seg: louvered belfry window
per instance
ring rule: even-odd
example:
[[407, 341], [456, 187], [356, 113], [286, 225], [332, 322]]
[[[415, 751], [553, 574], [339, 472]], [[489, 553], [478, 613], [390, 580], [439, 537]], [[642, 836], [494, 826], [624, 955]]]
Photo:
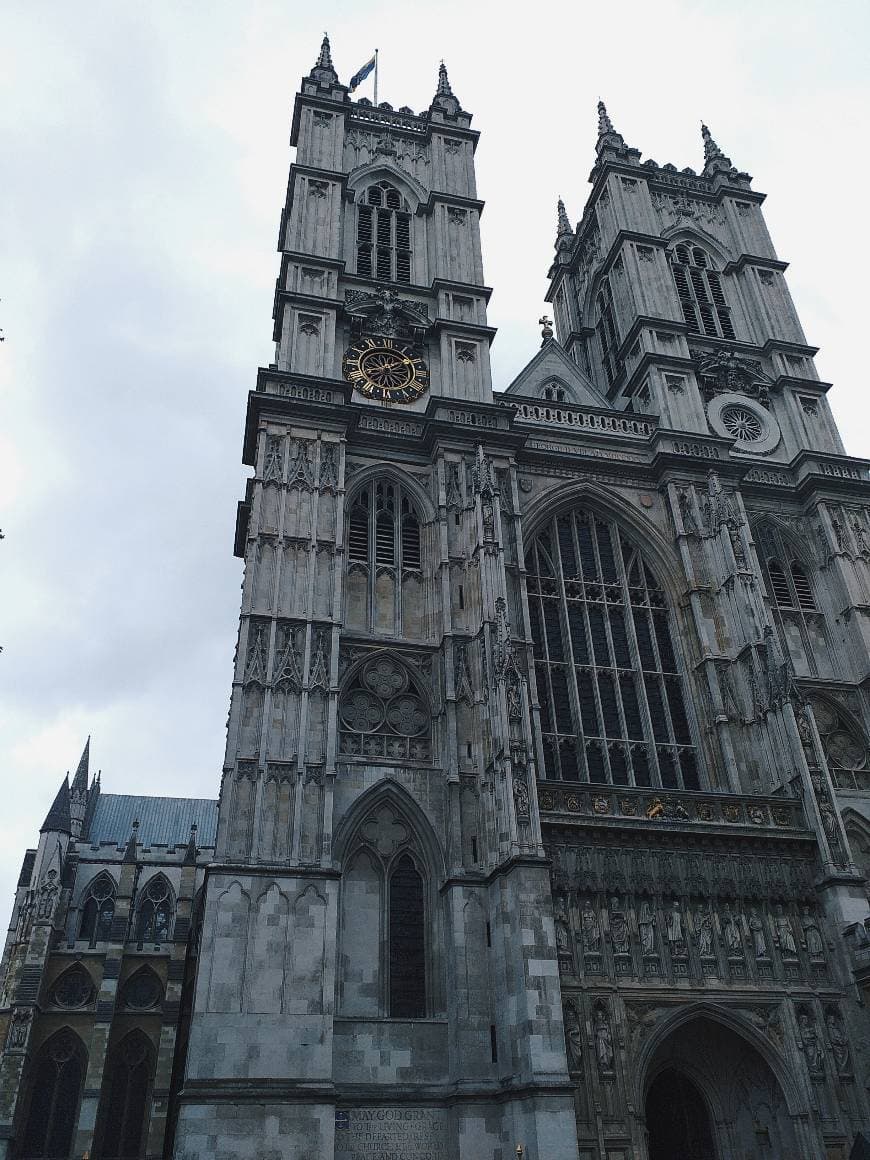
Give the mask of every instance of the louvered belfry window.
[[695, 789], [700, 787], [697, 753], [687, 714], [683, 682], [672, 641], [666, 597], [640, 553], [614, 523], [580, 509], [554, 518], [534, 541], [525, 561], [544, 752], [544, 778], [597, 783]]
[[411, 282], [411, 217], [406, 203], [399, 191], [386, 181], [369, 187], [358, 210], [357, 229], [357, 274], [362, 277], [407, 284]]
[[780, 634], [780, 638], [799, 676], [827, 672], [829, 663], [829, 644], [824, 615], [817, 603], [811, 577], [802, 561], [797, 558], [795, 549], [783, 535], [771, 523], [764, 523], [756, 531], [757, 542], [765, 576], [765, 586], [771, 605], [771, 614]]
[[735, 334], [728, 307], [722, 288], [720, 275], [713, 267], [709, 257], [702, 247], [679, 244], [673, 250], [670, 261], [684, 319], [691, 333], [714, 338], [735, 339]]
[[615, 381], [622, 369], [617, 356], [619, 339], [612, 291], [609, 282], [605, 279], [602, 284], [596, 299], [598, 321], [596, 327], [602, 364], [609, 386]]

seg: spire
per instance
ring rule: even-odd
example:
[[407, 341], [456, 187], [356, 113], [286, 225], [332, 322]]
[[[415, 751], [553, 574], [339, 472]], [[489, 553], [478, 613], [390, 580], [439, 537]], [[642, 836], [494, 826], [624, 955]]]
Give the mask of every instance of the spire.
[[557, 239], [573, 236], [573, 232], [566, 210], [564, 202], [560, 196], [557, 203]]
[[445, 63], [442, 59], [439, 65], [438, 84], [436, 92], [436, 96], [453, 96]]
[[457, 113], [461, 111], [461, 106], [453, 91], [449, 81], [446, 65], [442, 59], [439, 65], [437, 89], [430, 108], [439, 110], [450, 117], [455, 117]]
[[640, 155], [639, 151], [628, 146], [620, 133], [616, 130], [603, 101], [599, 100], [597, 105], [598, 121], [598, 135], [596, 147], [596, 152], [600, 160], [605, 151], [617, 154], [620, 160], [635, 164], [639, 163]]
[[725, 155], [711, 134], [709, 129], [705, 123], [701, 122], [701, 130], [704, 152], [704, 163], [703, 176], [709, 176], [719, 172], [728, 172], [732, 167], [731, 159]]
[[89, 734], [83, 751], [72, 783], [71, 790], [72, 794], [79, 794], [86, 793], [88, 788], [90, 736]]
[[332, 61], [330, 44], [328, 35], [325, 31], [317, 61], [311, 72], [311, 77], [320, 83], [326, 85], [338, 83], [338, 78]]
[[71, 834], [70, 801], [68, 775], [63, 781], [40, 829], [40, 833], [53, 832]]
[[616, 132], [603, 101], [599, 99], [597, 106], [598, 116], [598, 132], [599, 138], [606, 134], [613, 134]]

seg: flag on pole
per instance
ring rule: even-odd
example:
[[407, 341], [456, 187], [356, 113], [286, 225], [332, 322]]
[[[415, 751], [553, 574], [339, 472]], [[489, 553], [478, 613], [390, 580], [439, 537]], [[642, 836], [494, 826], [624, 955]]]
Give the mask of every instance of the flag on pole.
[[376, 53], [354, 74], [349, 83], [349, 92], [353, 93], [365, 79], [369, 76], [376, 66]]

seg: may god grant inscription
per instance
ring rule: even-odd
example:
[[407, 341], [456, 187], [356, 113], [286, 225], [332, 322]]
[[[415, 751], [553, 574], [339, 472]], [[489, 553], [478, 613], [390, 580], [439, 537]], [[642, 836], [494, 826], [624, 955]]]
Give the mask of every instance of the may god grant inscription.
[[446, 1136], [446, 1111], [435, 1108], [377, 1107], [373, 1108], [357, 1108], [335, 1111], [335, 1160], [438, 1160], [444, 1153], [444, 1143]]

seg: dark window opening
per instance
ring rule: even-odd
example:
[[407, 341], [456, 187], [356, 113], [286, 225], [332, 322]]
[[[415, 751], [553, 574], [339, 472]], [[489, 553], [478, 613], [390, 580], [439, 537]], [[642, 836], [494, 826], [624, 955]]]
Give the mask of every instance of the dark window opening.
[[384, 182], [369, 188], [364, 202], [359, 206], [357, 214], [357, 274], [364, 277], [407, 284], [411, 282], [412, 265], [411, 216], [399, 191], [388, 183]]
[[403, 855], [399, 860], [389, 880], [389, 1011], [392, 1018], [416, 1019], [426, 1017], [425, 964], [425, 905], [423, 880], [409, 855]]
[[72, 1145], [85, 1069], [85, 1057], [81, 1043], [71, 1031], [63, 1030], [54, 1035], [40, 1050], [32, 1074], [30, 1102], [27, 1119], [21, 1138], [19, 1156], [28, 1160], [47, 1158], [60, 1160], [69, 1156]]
[[646, 1101], [646, 1124], [649, 1136], [649, 1160], [715, 1160], [716, 1152], [709, 1112], [700, 1093], [687, 1077], [673, 1069], [666, 1069], [657, 1076], [650, 1087]]
[[91, 946], [109, 939], [115, 910], [114, 883], [107, 875], [100, 874], [88, 889], [82, 910], [79, 932], [79, 939], [88, 940]]
[[683, 316], [690, 332], [716, 338], [734, 339], [735, 335], [728, 305], [722, 289], [720, 275], [712, 267], [708, 256], [701, 247], [678, 244], [671, 253], [671, 266]]
[[98, 1155], [113, 1160], [142, 1157], [145, 1153], [145, 1131], [147, 1124], [148, 1097], [151, 1080], [153, 1053], [149, 1041], [141, 1031], [135, 1030], [129, 1034], [110, 1052], [108, 1072], [108, 1087], [104, 1094], [104, 1104], [101, 1147]]
[[165, 943], [170, 937], [173, 909], [169, 884], [161, 875], [149, 882], [145, 889], [143, 898], [139, 905], [136, 924], [136, 940], [140, 943], [149, 943], [158, 944]]

